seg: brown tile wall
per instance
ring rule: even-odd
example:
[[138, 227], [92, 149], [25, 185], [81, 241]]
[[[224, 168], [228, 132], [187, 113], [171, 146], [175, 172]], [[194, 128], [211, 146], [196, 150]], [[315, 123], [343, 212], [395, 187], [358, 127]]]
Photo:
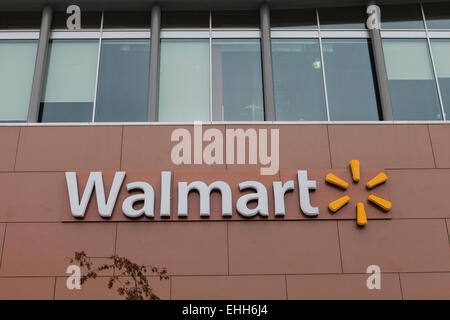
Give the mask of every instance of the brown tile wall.
[[[175, 166], [170, 161], [170, 135], [174, 126], [158, 126], [0, 127], [0, 288], [0, 299], [120, 299], [115, 291], [106, 289], [107, 274], [84, 286], [82, 291], [71, 291], [66, 288], [66, 269], [74, 252], [83, 249], [99, 261], [116, 252], [140, 263], [167, 267], [172, 278], [163, 282], [149, 274], [150, 281], [159, 297], [166, 299], [450, 299], [450, 229], [450, 125], [315, 125], [257, 126], [261, 128], [280, 129], [280, 169], [288, 172], [293, 169], [346, 169], [350, 159], [359, 159], [363, 168], [381, 168], [386, 170], [390, 197], [393, 204], [390, 220], [370, 220], [365, 229], [359, 229], [353, 220], [244, 221], [134, 222], [103, 222], [69, 223], [61, 222], [61, 213], [65, 204], [66, 188], [62, 173], [67, 170], [139, 170], [150, 171], [171, 170], [182, 175], [179, 170], [206, 170], [209, 177], [217, 170], [241, 171], [240, 167], [221, 165], [212, 167], [207, 165]], [[366, 289], [367, 265], [380, 265], [382, 273], [382, 290]], [[235, 126], [221, 125], [215, 127], [223, 132], [226, 128]]]

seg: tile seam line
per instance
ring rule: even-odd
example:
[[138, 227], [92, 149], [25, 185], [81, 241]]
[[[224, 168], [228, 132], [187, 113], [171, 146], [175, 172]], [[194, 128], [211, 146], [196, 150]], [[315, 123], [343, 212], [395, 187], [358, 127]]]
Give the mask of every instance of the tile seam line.
[[23, 128], [21, 127], [20, 126], [17, 140], [15, 154], [15, 156], [13, 168], [13, 172], [17, 171], [16, 170], [17, 161], [19, 152], [19, 147], [20, 143], [21, 135]]
[[400, 285], [400, 289], [402, 300], [404, 300], [404, 296], [403, 291], [401, 277], [400, 272], [396, 275], [398, 275], [399, 285]]
[[[223, 274], [186, 274], [170, 275], [170, 278], [191, 277], [189, 278], [198, 277], [263, 277], [279, 277], [283, 278], [289, 276], [332, 276], [355, 275], [366, 276], [371, 275], [363, 272], [356, 272], [345, 273], [338, 272], [334, 273], [286, 273], [254, 274], [229, 274], [231, 275]], [[0, 279], [28, 278], [67, 278], [67, 274], [35, 275], [4, 275], [0, 274]], [[450, 274], [450, 270], [446, 271], [396, 271], [382, 272], [381, 275], [416, 274], [424, 274], [428, 275], [441, 274]], [[158, 276], [151, 274], [146, 274], [146, 277], [152, 277], [157, 278]], [[98, 278], [108, 278], [112, 275], [103, 275]]]
[[338, 240], [338, 244], [339, 254], [340, 260], [341, 272], [344, 273], [343, 262], [342, 254], [341, 241], [339, 226], [339, 222], [337, 219], [336, 223], [336, 227]]
[[[231, 220], [233, 221], [225, 220], [180, 220], [150, 220], [146, 221], [124, 220], [113, 220], [79, 221], [65, 220], [43, 221], [0, 221], [0, 223], [11, 224], [66, 224], [68, 225], [76, 223], [94, 224], [115, 223], [138, 223], [142, 224], [149, 223], [225, 223], [271, 223], [269, 222], [278, 223], [288, 223], [301, 222], [310, 223], [329, 222], [329, 223], [337, 221], [347, 222], [354, 222], [355, 218], [325, 219], [315, 220], [312, 218], [301, 218], [303, 219], [287, 220], [277, 220], [273, 219], [269, 220]], [[393, 217], [389, 218], [383, 218], [373, 219], [367, 218], [372, 222], [389, 221], [412, 220], [435, 220], [450, 219], [450, 217], [423, 217], [425, 218], [413, 217], [409, 218], [405, 217], [398, 218]]]
[[435, 168], [437, 168], [437, 164], [436, 159], [435, 152], [433, 144], [433, 141], [431, 135], [431, 131], [430, 124], [427, 125], [428, 132], [428, 136], [430, 141], [430, 145], [433, 158]]
[[328, 151], [330, 164], [330, 168], [333, 169], [332, 152], [330, 134], [330, 126], [328, 125], [326, 126], [327, 132], [328, 149]]
[[1, 272], [1, 268], [3, 264], [3, 256], [6, 240], [6, 236], [8, 223], [5, 223], [3, 238], [3, 241], [0, 254], [0, 274]]

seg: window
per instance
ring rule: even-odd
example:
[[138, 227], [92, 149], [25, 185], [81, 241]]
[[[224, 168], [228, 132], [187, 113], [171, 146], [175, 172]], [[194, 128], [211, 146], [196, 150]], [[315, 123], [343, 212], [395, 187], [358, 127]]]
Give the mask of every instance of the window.
[[108, 29], [146, 29], [150, 28], [151, 18], [151, 12], [143, 10], [144, 11], [104, 11], [104, 19], [103, 28]]
[[147, 39], [131, 39], [127, 40], [111, 39], [103, 39], [101, 49], [100, 67], [99, 68], [97, 97], [95, 115], [95, 121], [102, 122], [122, 122], [147, 121], [148, 89], [149, 73], [150, 41]]
[[276, 120], [285, 121], [327, 120], [324, 90], [319, 44], [318, 39], [272, 39], [272, 50], [274, 81]]
[[161, 28], [209, 28], [209, 11], [167, 11], [163, 10], [161, 14]]
[[421, 9], [419, 4], [414, 4], [412, 5], [392, 5], [380, 6], [381, 12], [381, 29], [424, 29], [423, 17], [422, 16]]
[[431, 45], [435, 66], [436, 72], [439, 84], [443, 105], [447, 118], [447, 120], [450, 115], [450, 55], [450, 40], [434, 39], [431, 41]]
[[387, 72], [394, 115], [394, 120], [442, 120], [436, 85], [433, 74], [427, 43], [425, 39], [384, 39], [383, 43]]
[[212, 11], [212, 27], [215, 28], [259, 28], [260, 22], [259, 12], [250, 10], [246, 11], [245, 10], [241, 11], [231, 10], [229, 11], [226, 10], [222, 11]]
[[317, 29], [317, 17], [315, 9], [302, 9], [298, 10], [272, 10], [270, 16], [271, 24], [274, 29]]
[[347, 120], [356, 120], [360, 121], [373, 120], [379, 120], [378, 107], [375, 83], [372, 71], [372, 64], [369, 44], [367, 39], [323, 39], [323, 47], [324, 65], [326, 76], [328, 99], [330, 116], [330, 120], [342, 121]]
[[213, 101], [213, 105], [216, 115], [212, 120], [251, 121], [264, 121], [264, 111], [261, 64], [261, 48], [259, 39], [213, 39], [212, 46]]
[[39, 121], [46, 122], [85, 122], [92, 121], [93, 103], [94, 101], [98, 51], [98, 40], [52, 40], [49, 45], [48, 62], [46, 75], [42, 95]]
[[321, 29], [366, 29], [365, 23], [367, 19], [366, 7], [339, 7], [337, 8], [325, 8], [319, 9], [319, 21]]
[[209, 81], [210, 77], [209, 58], [209, 39], [161, 39], [160, 73], [159, 98], [159, 111], [158, 115], [159, 121], [194, 121], [198, 120], [205, 121], [210, 121], [210, 102]]
[[38, 11], [30, 12], [0, 12], [0, 30], [5, 29], [39, 29], [41, 22], [41, 17], [42, 13]]
[[429, 29], [450, 29], [450, 4], [448, 2], [444, 3], [424, 4], [423, 3], [423, 7], [426, 19], [427, 27]]
[[37, 40], [0, 40], [0, 122], [9, 122], [26, 121], [27, 117], [32, 84], [37, 47]]

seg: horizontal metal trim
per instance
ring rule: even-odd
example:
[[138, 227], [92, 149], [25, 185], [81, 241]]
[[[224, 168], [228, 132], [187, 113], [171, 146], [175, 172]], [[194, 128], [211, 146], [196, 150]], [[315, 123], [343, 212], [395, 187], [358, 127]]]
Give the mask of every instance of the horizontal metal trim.
[[152, 36], [150, 31], [103, 31], [102, 36], [103, 39], [145, 39], [143, 38], [148, 39]]
[[212, 29], [211, 34], [212, 38], [260, 38], [262, 33], [258, 30], [216, 30]]
[[204, 38], [209, 39], [209, 31], [207, 30], [161, 30], [160, 33], [160, 38], [173, 38], [171, 39], [178, 38]]
[[50, 39], [99, 39], [102, 32], [98, 31], [52, 31], [50, 35]]
[[353, 31], [320, 31], [320, 34], [322, 38], [368, 38], [369, 36], [369, 32], [363, 30], [359, 31], [355, 30]]
[[[450, 121], [203, 121], [202, 125], [253, 125], [257, 126], [262, 125], [372, 125], [415, 124], [446, 124], [450, 125]], [[0, 123], [0, 127], [9, 127], [13, 126], [20, 127], [33, 126], [37, 127], [42, 126], [54, 127], [75, 126], [188, 126], [196, 124], [198, 122], [191, 121], [187, 122], [74, 122], [60, 123], [62, 122], [54, 123], [6, 123], [8, 122]]]
[[312, 31], [300, 30], [286, 30], [280, 31], [282, 30], [277, 30], [275, 31], [271, 31], [271, 38], [318, 38], [319, 34], [320, 33], [316, 30], [317, 31], [311, 30]]
[[381, 37], [384, 38], [426, 38], [426, 32], [425, 30], [423, 31], [381, 31]]
[[431, 39], [434, 38], [438, 39], [442, 39], [449, 38], [450, 40], [450, 31], [428, 31], [428, 34]]
[[9, 31], [5, 32], [3, 31], [1, 32], [0, 33], [0, 40], [22, 40], [20, 39], [27, 40], [35, 40], [39, 39], [39, 31]]

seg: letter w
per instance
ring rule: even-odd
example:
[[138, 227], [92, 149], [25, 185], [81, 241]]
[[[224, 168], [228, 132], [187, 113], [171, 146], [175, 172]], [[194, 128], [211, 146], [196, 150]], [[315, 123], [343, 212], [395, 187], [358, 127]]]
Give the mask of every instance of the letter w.
[[69, 196], [71, 211], [73, 216], [77, 218], [83, 218], [88, 204], [91, 197], [94, 186], [95, 186], [96, 196], [99, 215], [104, 218], [110, 218], [113, 210], [121, 187], [125, 177], [125, 172], [116, 172], [107, 202], [105, 199], [105, 194], [102, 175], [102, 172], [91, 172], [85, 187], [81, 201], [79, 203], [78, 186], [76, 172], [67, 172], [65, 173]]

